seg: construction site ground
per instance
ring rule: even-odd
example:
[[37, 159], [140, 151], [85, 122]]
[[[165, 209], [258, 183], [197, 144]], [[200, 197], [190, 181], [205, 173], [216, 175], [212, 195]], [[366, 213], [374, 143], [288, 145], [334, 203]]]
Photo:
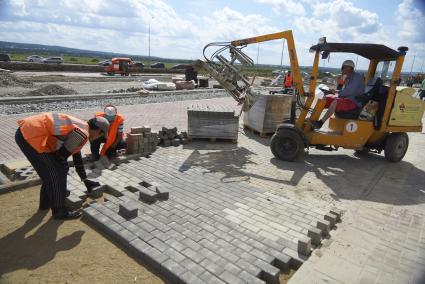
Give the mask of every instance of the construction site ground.
[[[251, 186], [259, 189], [273, 201], [278, 204], [282, 198], [294, 201], [294, 205], [307, 204], [313, 208], [327, 208], [336, 207], [344, 211], [342, 220], [331, 233], [292, 276], [288, 283], [425, 283], [425, 152], [424, 133], [409, 133], [410, 143], [408, 152], [401, 163], [389, 163], [379, 154], [356, 155], [354, 151], [341, 149], [335, 152], [326, 152], [312, 149], [302, 158], [294, 162], [284, 162], [275, 159], [269, 149], [269, 138], [262, 138], [240, 127], [238, 143], [198, 141], [183, 146], [160, 148], [148, 159], [150, 166], [170, 165], [184, 172], [190, 169], [202, 171], [207, 179], [212, 174], [221, 186]], [[161, 283], [166, 280], [157, 272], [125, 252], [111, 240], [82, 221], [59, 222], [50, 218], [50, 213], [43, 214], [37, 211], [39, 190], [35, 187], [0, 195], [0, 282], [5, 283], [80, 283], [84, 282], [105, 283]], [[193, 103], [228, 106], [239, 110], [232, 98], [217, 98], [209, 100], [185, 101], [137, 105], [119, 106], [119, 110], [126, 118], [125, 129], [140, 125], [150, 125], [153, 131], [158, 131], [163, 127], [177, 127], [180, 131], [187, 127], [186, 107]], [[24, 158], [14, 141], [14, 135], [17, 126], [16, 121], [28, 114], [1, 116], [3, 126], [0, 132], [0, 161], [4, 163]], [[96, 111], [102, 110], [100, 108], [65, 112], [87, 120]], [[281, 283], [286, 281], [287, 276], [281, 275]], [[264, 218], [271, 218], [263, 212]]]

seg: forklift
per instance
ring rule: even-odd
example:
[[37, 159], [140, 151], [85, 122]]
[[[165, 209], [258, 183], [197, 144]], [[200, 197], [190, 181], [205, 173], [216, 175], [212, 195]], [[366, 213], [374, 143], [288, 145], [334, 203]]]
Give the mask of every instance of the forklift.
[[[204, 69], [223, 86], [226, 90], [242, 107], [242, 111], [249, 111], [261, 93], [253, 87], [254, 77], [251, 81], [244, 73], [244, 66], [254, 66], [254, 61], [241, 50], [250, 44], [280, 39], [286, 40], [293, 79], [292, 101], [290, 119], [279, 125], [271, 139], [270, 146], [272, 152], [276, 158], [286, 161], [294, 161], [304, 153], [306, 148], [313, 147], [322, 150], [333, 151], [339, 148], [352, 149], [359, 152], [384, 152], [385, 158], [391, 162], [399, 162], [404, 156], [408, 148], [409, 142], [408, 132], [422, 132], [422, 118], [425, 107], [420, 100], [412, 96], [413, 90], [397, 90], [400, 80], [400, 74], [408, 47], [399, 47], [397, 51], [380, 44], [352, 43], [328, 43], [325, 38], [321, 38], [318, 43], [310, 48], [310, 52], [315, 53], [307, 92], [305, 90], [296, 53], [292, 30], [281, 32], [227, 42], [217, 42], [208, 44], [204, 48], [204, 60], [197, 60], [193, 65], [198, 69]], [[312, 129], [312, 123], [319, 120], [326, 103], [326, 98], [318, 98], [318, 94], [326, 94], [327, 90], [322, 88], [315, 90], [318, 77], [319, 60], [328, 58], [331, 53], [348, 53], [355, 54], [369, 60], [369, 66], [365, 76], [366, 88], [362, 105], [366, 104], [370, 99], [379, 103], [379, 108], [372, 121], [358, 119], [362, 107], [349, 112], [337, 113], [329, 119], [329, 131], [317, 130]], [[391, 63], [394, 67], [391, 77], [387, 77], [387, 72], [378, 76], [377, 67], [380, 62], [386, 71]], [[206, 52], [211, 47], [219, 47], [211, 56], [207, 57]], [[230, 58], [226, 58], [222, 53], [229, 50]]]

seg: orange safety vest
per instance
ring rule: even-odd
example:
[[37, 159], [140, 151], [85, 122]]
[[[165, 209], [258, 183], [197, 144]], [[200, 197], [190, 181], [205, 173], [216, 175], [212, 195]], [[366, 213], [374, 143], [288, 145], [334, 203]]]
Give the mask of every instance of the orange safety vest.
[[288, 74], [285, 75], [284, 83], [284, 87], [286, 88], [290, 88], [292, 85], [292, 75]]
[[43, 113], [19, 120], [18, 123], [23, 136], [28, 143], [39, 153], [49, 153], [56, 152], [62, 145], [61, 141], [57, 136], [65, 136], [67, 135], [76, 128], [83, 132], [87, 137], [80, 147], [74, 150], [72, 154], [78, 153], [87, 141], [89, 136], [89, 125], [84, 121], [66, 114], [58, 113]]
[[[118, 114], [117, 114], [114, 120], [110, 125], [107, 140], [106, 138], [106, 143], [104, 144], [100, 153], [100, 156], [105, 156], [106, 154], [107, 149], [109, 149], [114, 142], [115, 142], [117, 133], [118, 133], [118, 126], [124, 122], [124, 117]], [[95, 118], [96, 117], [98, 116], [105, 117], [105, 113], [103, 112], [99, 112], [95, 114]]]

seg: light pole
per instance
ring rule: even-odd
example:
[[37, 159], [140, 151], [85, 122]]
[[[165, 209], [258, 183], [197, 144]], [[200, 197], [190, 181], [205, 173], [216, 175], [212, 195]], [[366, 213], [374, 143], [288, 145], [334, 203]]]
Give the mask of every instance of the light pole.
[[149, 21], [148, 30], [148, 48], [149, 64], [151, 61], [150, 46], [150, 30], [151, 22], [154, 18], [153, 15]]

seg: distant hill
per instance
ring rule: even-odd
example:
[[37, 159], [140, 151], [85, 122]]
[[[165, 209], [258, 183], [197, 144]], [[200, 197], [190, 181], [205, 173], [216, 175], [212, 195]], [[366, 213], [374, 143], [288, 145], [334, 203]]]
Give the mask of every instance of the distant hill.
[[190, 60], [178, 59], [174, 59], [164, 58], [152, 56], [151, 57], [140, 55], [134, 55], [119, 53], [96, 51], [86, 50], [66, 47], [49, 45], [35, 44], [21, 43], [0, 41], [0, 52], [7, 53], [23, 53], [30, 54], [49, 55], [54, 56], [52, 55], [61, 56], [66, 55], [88, 57], [94, 57], [104, 59], [115, 57], [129, 57], [134, 60], [145, 61], [157, 61], [168, 62], [187, 63], [191, 62]]

